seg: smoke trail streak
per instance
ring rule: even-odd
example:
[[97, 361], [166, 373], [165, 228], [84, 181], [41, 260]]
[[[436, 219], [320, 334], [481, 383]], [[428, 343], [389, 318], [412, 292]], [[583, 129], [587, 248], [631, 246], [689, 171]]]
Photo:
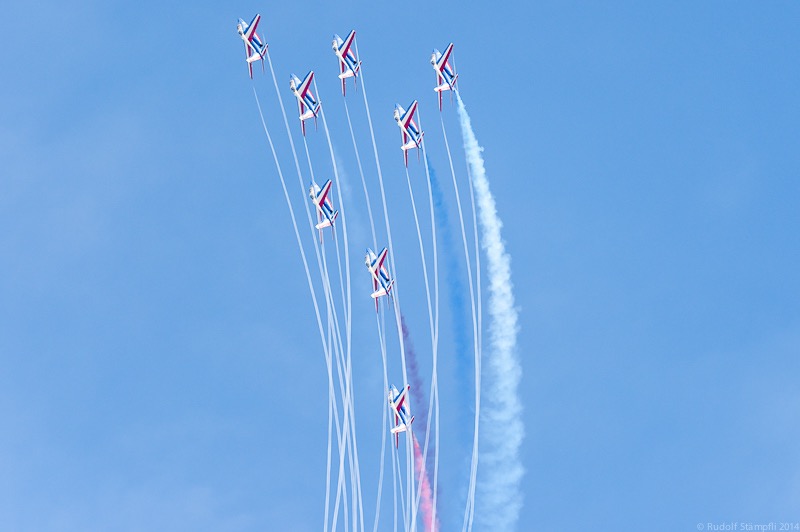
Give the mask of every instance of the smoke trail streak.
[[[347, 455], [353, 494], [353, 520], [357, 518], [357, 503], [360, 503], [360, 492], [357, 494], [357, 454], [354, 443], [354, 419], [354, 412], [351, 400], [351, 384], [350, 369], [345, 357], [341, 338], [339, 322], [333, 300], [326, 258], [323, 246], [322, 253], [324, 272], [323, 283], [326, 290], [328, 309], [329, 328], [333, 331], [335, 339], [334, 346], [335, 357], [344, 414], [344, 418], [340, 446], [344, 451], [340, 454], [339, 479], [333, 524], [334, 531], [336, 527], [340, 496], [340, 492], [344, 487], [345, 482], [344, 469], [344, 460]], [[347, 505], [345, 497], [344, 509], [345, 529], [347, 528]], [[349, 447], [351, 452], [347, 453]], [[342, 389], [343, 385], [347, 389]]]
[[[439, 293], [438, 260], [435, 214], [431, 178], [427, 161], [428, 160], [425, 145], [421, 149], [426, 162], [425, 167], [429, 197], [429, 204], [431, 225], [434, 289], [434, 307], [435, 315], [432, 330], [432, 366], [431, 389], [431, 401], [430, 406], [435, 422], [435, 431], [434, 450], [439, 449], [440, 423], [439, 391], [438, 382], [438, 354], [439, 332]], [[436, 519], [438, 487], [438, 454], [434, 451], [433, 486], [433, 519]], [[428, 432], [425, 443], [425, 453], [428, 453]], [[418, 115], [419, 128], [422, 130], [422, 117]]]
[[[386, 436], [390, 428], [386, 407], [382, 407], [381, 440], [381, 451], [378, 486], [378, 500], [376, 504], [376, 511], [374, 519], [373, 532], [377, 532], [377, 530], [380, 514], [380, 494], [382, 490], [385, 460]], [[378, 330], [383, 369], [383, 389], [387, 391], [389, 386], [388, 380], [385, 337], [382, 325], [384, 318], [383, 311], [380, 317], [376, 312], [376, 323]]]
[[[331, 361], [330, 344], [326, 340], [315, 290], [300, 236], [293, 207], [288, 194], [285, 181], [273, 142], [265, 121], [258, 96], [254, 86], [253, 91], [261, 121], [277, 170], [286, 202], [289, 209], [291, 220], [301, 257], [315, 312], [316, 320], [325, 357], [328, 374], [329, 408], [333, 408], [334, 419], [337, 432], [337, 444], [340, 436], [338, 406], [335, 398]], [[328, 529], [328, 520], [330, 485], [326, 484], [326, 491], [324, 531]], [[332, 436], [329, 431], [329, 438]], [[328, 469], [331, 463], [328, 462]]]
[[[444, 257], [446, 276], [449, 293], [449, 304], [451, 308], [454, 346], [454, 351], [459, 372], [458, 381], [467, 386], [470, 379], [466, 370], [471, 364], [467, 336], [469, 331], [468, 326], [468, 320], [464, 303], [465, 288], [458, 262], [450, 226], [448, 213], [443, 193], [438, 182], [436, 172], [427, 160], [436, 216], [436, 223]], [[458, 410], [466, 412], [462, 408]]]
[[[438, 530], [439, 520], [434, 517], [435, 499], [432, 495], [427, 471], [431, 469], [431, 462], [436, 452], [436, 444], [431, 445], [430, 449], [426, 448], [424, 454], [419, 447], [416, 433], [412, 433], [414, 448], [415, 469], [419, 483], [419, 489], [418, 499], [426, 530], [435, 530], [429, 525], [435, 518]], [[404, 316], [401, 315], [402, 330], [406, 345], [406, 350], [411, 387], [416, 390], [417, 401], [418, 405], [414, 413], [417, 422], [417, 426], [425, 429], [425, 440], [427, 445], [430, 428], [424, 393], [424, 385], [420, 373], [416, 354]]]
[[[364, 71], [362, 68], [360, 75], [364, 105], [370, 132], [371, 139], [378, 177], [388, 242], [390, 249], [394, 250], [389, 220], [381, 167], [377, 147], [367, 96]], [[393, 303], [394, 303], [395, 317], [400, 347], [402, 373], [404, 382], [408, 381], [404, 343], [400, 323], [400, 288], [395, 284]], [[409, 506], [406, 510], [408, 515], [407, 521], [410, 521], [410, 507], [414, 473], [413, 472], [411, 451], [407, 448], [406, 457], [407, 487]], [[399, 275], [395, 264], [393, 251], [389, 255], [390, 264], [395, 276]], [[360, 57], [358, 50], [358, 44], [356, 41], [356, 55]]]
[[[338, 240], [336, 242], [337, 259], [343, 310], [347, 324], [347, 348], [346, 355], [343, 347], [327, 263], [324, 244], [313, 239], [317, 256], [322, 258], [322, 272], [328, 306], [329, 328], [333, 330], [338, 348], [334, 350], [342, 397], [342, 407], [344, 411], [344, 418], [342, 430], [342, 437], [339, 442], [340, 452], [339, 480], [337, 486], [337, 494], [334, 505], [333, 528], [336, 529], [341, 492], [346, 482], [344, 476], [344, 461], [347, 456], [351, 480], [353, 515], [355, 520], [360, 502], [360, 494], [354, 414], [352, 399], [352, 382], [349, 357], [350, 352], [349, 317], [348, 308], [344, 306], [349, 301], [345, 295], [345, 284], [342, 279], [342, 272]], [[338, 174], [335, 173], [337, 189], [339, 193], [341, 217], [346, 248], [347, 244], [346, 220], [344, 207], [341, 203], [341, 195]], [[307, 140], [304, 135], [303, 140], [309, 171], [312, 181], [316, 181]], [[345, 495], [344, 510], [344, 527], [348, 528], [347, 500]], [[349, 291], [349, 281], [347, 285]]]
[[[372, 248], [377, 249], [377, 241], [373, 214], [367, 186], [360, 155], [357, 144], [347, 103], [347, 99], [343, 96], [343, 101], [350, 133], [366, 203], [372, 239]], [[378, 487], [378, 500], [376, 504], [376, 511], [374, 521], [373, 530], [377, 531], [380, 513], [380, 495], [382, 488], [385, 452], [387, 426], [386, 419], [386, 410], [384, 407], [383, 412], [383, 422], [381, 426], [381, 456]], [[386, 349], [384, 337], [384, 332], [385, 324], [383, 326], [376, 313], [376, 323], [380, 341], [382, 358], [384, 383], [384, 390], [388, 389], [388, 377], [387, 368]], [[383, 317], [383, 310], [381, 314]]]
[[[480, 352], [481, 348], [480, 331], [481, 326], [480, 277], [480, 259], [477, 227], [471, 181], [471, 175], [468, 170], [470, 196], [473, 216], [472, 217], [476, 266], [477, 306], [476, 311], [476, 292], [473, 280], [469, 246], [467, 240], [462, 205], [451, 152], [443, 117], [440, 112], [440, 122], [451, 174], [455, 196], [466, 266], [472, 319], [474, 374], [475, 406], [473, 410], [474, 423], [472, 456], [470, 461], [469, 478], [462, 532], [466, 531], [468, 523], [471, 523], [472, 507], [472, 499], [476, 480], [480, 409]], [[456, 344], [457, 378], [460, 382], [469, 383], [467, 352], [465, 347], [463, 353], [459, 353], [459, 343], [457, 339]], [[466, 319], [463, 314], [453, 314], [455, 332], [458, 338], [458, 329], [466, 330]], [[465, 432], [468, 425], [467, 417], [468, 409], [459, 409], [462, 418], [461, 425]], [[461, 307], [451, 300], [451, 305], [456, 313]], [[443, 241], [448, 236], [443, 227]], [[451, 291], [459, 288], [451, 283]], [[462, 320], [461, 329], [457, 323], [458, 318]], [[446, 209], [441, 216], [446, 217]], [[435, 177], [432, 168], [431, 175]]]
[[479, 250], [479, 242], [476, 206], [472, 175], [469, 165], [466, 166], [469, 183], [469, 190], [472, 219], [473, 239], [475, 244], [476, 280], [477, 322], [477, 351], [475, 361], [475, 409], [476, 415], [473, 442], [473, 453], [470, 471], [470, 482], [468, 503], [465, 509], [465, 519], [462, 532], [466, 531], [468, 526], [471, 532], [474, 513], [474, 499], [478, 462], [481, 394], [481, 365], [483, 345], [482, 310], [482, 277], [481, 262]]
[[[469, 320], [464, 303], [466, 289], [461, 270], [459, 266], [444, 195], [437, 178], [437, 173], [426, 158], [436, 214], [436, 222], [444, 256], [445, 278], [448, 286], [449, 304], [451, 311], [451, 323], [453, 334], [453, 348], [456, 365], [456, 377], [460, 389], [467, 390], [474, 389], [470, 373], [474, 357], [470, 357], [470, 347], [468, 339], [470, 333]], [[462, 210], [450, 152], [443, 121], [442, 126], [452, 175], [464, 249], [464, 258], [469, 279], [468, 288], [472, 318], [473, 349], [476, 358], [478, 347], [476, 313], [469, 250], [466, 239]], [[467, 408], [457, 408], [458, 426], [463, 440], [468, 441], [471, 436], [469, 432], [470, 421], [479, 414]], [[468, 472], [465, 478], [470, 478]]]
[[483, 248], [486, 252], [489, 282], [489, 304], [491, 349], [487, 358], [487, 400], [483, 410], [483, 444], [481, 448], [482, 476], [479, 480], [479, 496], [474, 498], [480, 506], [479, 522], [485, 529], [495, 531], [513, 530], [518, 520], [522, 502], [520, 484], [524, 471], [519, 456], [519, 449], [525, 432], [521, 417], [522, 410], [518, 390], [521, 374], [520, 362], [516, 352], [517, 316], [512, 289], [510, 259], [501, 235], [502, 223], [497, 213], [495, 201], [490, 191], [480, 147], [473, 131], [470, 118], [459, 94], [457, 92], [458, 109], [467, 161], [472, 173], [483, 240]]
[[[396, 464], [397, 470], [398, 470], [397, 477], [399, 485], [402, 487], [402, 477], [399, 458], [399, 454], [396, 448], [392, 450], [393, 459]], [[408, 516], [410, 515], [407, 511], [401, 512], [403, 527], [406, 532], [410, 529], [411, 524]], [[406, 508], [406, 503], [402, 489], [398, 489], [396, 493], [399, 493], [400, 501], [400, 505], [402, 508]]]
[[[344, 285], [341, 278], [341, 264], [338, 239], [336, 242], [337, 254], [340, 282], [343, 291], [342, 296], [345, 315], [347, 344], [346, 357], [347, 396], [346, 401], [351, 412], [351, 424], [352, 428], [351, 443], [356, 469], [355, 488], [358, 495], [354, 494], [354, 499], [357, 499], [360, 510], [359, 514], [361, 526], [363, 530], [363, 508], [356, 434], [354, 405], [353, 401], [352, 368], [352, 303], [349, 243], [345, 205], [342, 195], [340, 177], [324, 109], [321, 109], [322, 122], [328, 147], [335, 180], [337, 184], [337, 198], [339, 202], [341, 214], [342, 233], [344, 242], [346, 289], [346, 301], [344, 291]], [[315, 80], [314, 87], [319, 96]]]
[[417, 405], [413, 413], [417, 422], [416, 427], [425, 427], [427, 433], [428, 408], [427, 410], [424, 394], [423, 380], [420, 374], [416, 353], [406, 323], [405, 318], [401, 313], [401, 321], [402, 333], [405, 341], [410, 383], [418, 400]]
[[[324, 246], [322, 250], [323, 268], [323, 286], [326, 297], [329, 335], [334, 336], [328, 340], [333, 345], [340, 391], [343, 397], [342, 402], [344, 413], [343, 427], [340, 434], [338, 425], [337, 427], [338, 442], [340, 450], [337, 490], [332, 527], [335, 531], [338, 518], [339, 505], [346, 482], [344, 474], [344, 462], [346, 455], [350, 458], [349, 462], [351, 481], [354, 477], [354, 466], [352, 452], [348, 455], [347, 450], [350, 443], [349, 439], [351, 422], [353, 412], [347, 403], [347, 394], [342, 388], [347, 383], [343, 373], [343, 349], [336, 310], [334, 305]], [[346, 496], [345, 492], [344, 515], [346, 529], [348, 518]], [[348, 373], [344, 366], [344, 375]]]
[[[406, 167], [406, 175], [411, 204], [418, 238], [427, 304], [433, 356], [433, 365], [429, 411], [433, 411], [433, 403], [438, 394], [436, 366], [437, 366], [438, 294], [438, 276], [434, 268], [436, 303], [436, 311], [434, 323], [434, 311], [432, 306], [428, 272], [418, 216], [408, 168]], [[414, 501], [411, 517], [412, 523], [416, 523], [416, 518], [419, 501], [419, 493], [422, 487], [420, 482]], [[425, 424], [426, 429], [425, 446], [425, 457], [427, 455], [431, 432], [429, 422]], [[434, 264], [436, 264], [435, 252], [436, 248], [435, 241], [435, 228], [431, 227], [434, 234], [433, 242], [434, 256]], [[402, 313], [401, 315], [401, 329], [402, 327]], [[431, 199], [431, 210], [433, 205]], [[430, 182], [428, 186], [430, 192]], [[403, 335], [404, 340], [407, 335]]]
[[[345, 364], [345, 371], [348, 372], [348, 379], [343, 379], [341, 372], [341, 359], [343, 351], [341, 347], [341, 335], [337, 324], [335, 332], [339, 345], [338, 355], [336, 359], [339, 376], [339, 386], [343, 399], [344, 420], [354, 420], [354, 414], [351, 397], [352, 386], [349, 373], [350, 369], [349, 364]], [[294, 161], [301, 193], [305, 196], [305, 190], [301, 171], [296, 149], [291, 133], [282, 96], [278, 86], [269, 50], [266, 55], [269, 65], [272, 79], [276, 94], [278, 98], [286, 132], [290, 145]], [[327, 286], [327, 290], [329, 309], [329, 313], [331, 308], [335, 310], [335, 306], [332, 300], [333, 296], [330, 287], [330, 283], [327, 274], [327, 268], [323, 266], [319, 247], [316, 243], [316, 238], [314, 226], [308, 204], [308, 202], [303, 202], [307, 217], [311, 234], [318, 265], [320, 272], [323, 276], [323, 284]], [[335, 415], [337, 434], [337, 442], [340, 446], [339, 451], [340, 455], [347, 452], [348, 443], [353, 444], [354, 442], [350, 441], [351, 431], [347, 430], [348, 425], [344, 424], [344, 432], [339, 432], [341, 431], [338, 420], [338, 415]], [[331, 390], [328, 392], [333, 394], [335, 401], [335, 392], [333, 391], [332, 374], [332, 369], [329, 364], [328, 368]], [[345, 315], [345, 321], [349, 323], [349, 309], [344, 309]], [[344, 211], [342, 205], [342, 218], [344, 221]], [[345, 494], [344, 504], [347, 505], [347, 498]], [[360, 475], [356, 475], [356, 480], [360, 483], [359, 479]], [[349, 340], [350, 338], [348, 333], [348, 354], [349, 352]], [[337, 403], [335, 414], [338, 412], [338, 405]], [[357, 453], [355, 457], [357, 468]], [[327, 520], [324, 527], [327, 529]], [[342, 388], [346, 386], [347, 392]], [[309, 156], [309, 167], [311, 162]], [[348, 287], [349, 285], [349, 274], [348, 276]], [[338, 511], [338, 505], [335, 510]], [[334, 514], [334, 523], [336, 518]], [[352, 431], [354, 436], [354, 428]], [[358, 502], [360, 504], [360, 496]]]
[[415, 467], [417, 476], [419, 480], [421, 488], [420, 492], [420, 508], [422, 515], [424, 530], [427, 532], [435, 532], [439, 530], [439, 520], [435, 518], [434, 504], [430, 485], [423, 455], [416, 437], [412, 434], [414, 449]]

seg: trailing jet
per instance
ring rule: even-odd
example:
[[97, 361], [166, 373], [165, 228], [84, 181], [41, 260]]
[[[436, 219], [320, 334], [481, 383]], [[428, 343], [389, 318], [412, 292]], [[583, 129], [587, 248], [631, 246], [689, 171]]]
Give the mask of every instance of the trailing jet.
[[334, 35], [332, 46], [334, 52], [339, 59], [340, 71], [339, 77], [342, 83], [342, 91], [344, 97], [346, 90], [346, 79], [350, 77], [356, 78], [360, 69], [361, 61], [358, 60], [352, 48], [355, 36], [355, 30], [351, 30], [346, 39], [342, 40], [338, 35]]
[[456, 91], [456, 84], [458, 75], [455, 71], [454, 67], [450, 60], [453, 48], [453, 43], [450, 43], [443, 54], [435, 48], [430, 61], [437, 75], [437, 85], [434, 89], [438, 94], [439, 106], [439, 110], [442, 111], [442, 91]]
[[244, 43], [249, 73], [252, 80], [253, 74], [252, 63], [258, 60], [262, 60], [262, 71], [264, 67], [263, 60], [268, 48], [267, 44], [263, 42], [256, 32], [256, 30], [261, 18], [261, 14], [256, 14], [252, 21], [248, 25], [243, 19], [239, 19], [237, 26], [237, 30]]
[[338, 215], [338, 210], [334, 210], [332, 202], [329, 197], [329, 193], [333, 182], [330, 179], [325, 182], [321, 189], [317, 184], [312, 181], [309, 191], [309, 195], [313, 202], [317, 208], [318, 222], [315, 227], [320, 231], [320, 242], [322, 238], [322, 229], [328, 227], [332, 227], [334, 222]]
[[401, 128], [403, 143], [401, 147], [404, 153], [404, 159], [406, 167], [408, 158], [407, 151], [412, 148], [420, 149], [424, 132], [420, 131], [413, 118], [417, 110], [418, 104], [417, 100], [414, 100], [407, 111], [398, 104], [395, 108], [394, 113], [394, 118], [399, 127]]
[[299, 118], [301, 122], [301, 127], [303, 135], [305, 135], [305, 120], [314, 117], [316, 127], [316, 118], [321, 106], [320, 102], [316, 100], [311, 90], [311, 84], [315, 73], [311, 70], [302, 81], [292, 73], [290, 80], [290, 87], [293, 93], [298, 100], [299, 110]]
[[365, 263], [372, 276], [373, 284], [373, 291], [371, 296], [375, 301], [377, 312], [378, 306], [378, 298], [382, 296], [389, 295], [394, 282], [390, 277], [388, 271], [384, 265], [388, 252], [387, 248], [384, 248], [377, 256], [372, 250], [368, 248], [365, 258]]
[[402, 392], [399, 392], [395, 386], [391, 385], [388, 395], [389, 408], [395, 414], [395, 427], [391, 428], [391, 433], [395, 435], [396, 447], [399, 447], [399, 432], [410, 431], [415, 416], [409, 416], [409, 410], [404, 403], [410, 386], [406, 385]]

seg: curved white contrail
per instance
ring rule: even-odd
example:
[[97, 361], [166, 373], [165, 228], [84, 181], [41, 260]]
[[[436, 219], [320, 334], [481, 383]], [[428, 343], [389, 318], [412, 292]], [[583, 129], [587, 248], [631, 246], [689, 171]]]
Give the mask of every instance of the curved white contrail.
[[[340, 439], [338, 406], [336, 402], [333, 382], [330, 350], [332, 343], [330, 339], [326, 340], [315, 290], [300, 236], [293, 207], [289, 197], [285, 181], [273, 142], [264, 118], [257, 92], [254, 85], [253, 90], [260, 118], [276, 167], [286, 202], [289, 209], [291, 220], [311, 295], [320, 336], [322, 342], [328, 373], [329, 409], [333, 409], [334, 420], [337, 432], [337, 443]], [[326, 487], [325, 516], [324, 530], [327, 530], [329, 504], [330, 486], [327, 482]], [[331, 431], [329, 423], [328, 444], [330, 448]], [[328, 468], [330, 468], [330, 461], [328, 461]]]
[[[359, 151], [353, 128], [352, 122], [346, 97], [342, 96], [348, 125], [366, 204], [372, 239], [372, 249], [378, 249], [374, 219], [368, 189]], [[382, 488], [385, 458], [386, 434], [390, 427], [387, 423], [387, 408], [382, 408], [381, 441], [381, 453], [378, 486], [378, 499], [374, 521], [373, 530], [377, 531], [380, 514], [380, 495]], [[383, 308], [379, 316], [376, 312], [376, 324], [380, 342], [384, 381], [382, 389], [389, 390], [388, 376], [385, 337], [385, 322]]]
[[[360, 486], [360, 477], [355, 436], [355, 419], [352, 398], [352, 389], [351, 366], [349, 362], [350, 345], [350, 315], [348, 302], [343, 293], [343, 304], [347, 334], [347, 351], [342, 347], [342, 336], [340, 332], [327, 267], [324, 263], [324, 254], [317, 241], [308, 202], [303, 202], [308, 221], [318, 265], [328, 301], [328, 311], [334, 314], [327, 319], [332, 319], [335, 339], [334, 347], [339, 346], [332, 351], [336, 356], [337, 370], [344, 414], [343, 421], [344, 425], [340, 427], [337, 413], [338, 407], [334, 410], [340, 458], [340, 476], [342, 472], [341, 465], [345, 455], [351, 450], [349, 458], [351, 485], [354, 491], [353, 498], [353, 518], [355, 523], [357, 507], [361, 507]], [[301, 193], [306, 194], [299, 162], [289, 126], [283, 99], [278, 86], [270, 54], [266, 53], [273, 83], [279, 102], [287, 137], [289, 141], [294, 161]], [[339, 504], [339, 490], [344, 479], [340, 478], [337, 491], [337, 501], [334, 507], [333, 525], [335, 529]], [[340, 203], [342, 225], [346, 226], [344, 206]], [[329, 385], [333, 387], [332, 378], [332, 368], [329, 361]], [[307, 145], [306, 152], [310, 171], [314, 177]], [[347, 495], [344, 491], [345, 521], [347, 518]], [[326, 497], [326, 517], [325, 528], [327, 529], [328, 502]], [[349, 294], [349, 274], [347, 284]], [[337, 250], [337, 263], [340, 256]], [[334, 173], [336, 171], [334, 160]]]
[[[389, 257], [392, 270], [396, 279], [398, 275], [394, 257], [392, 238], [382, 172], [374, 133], [374, 129], [368, 102], [364, 77], [364, 71], [362, 68], [360, 77], [364, 104], [368, 122], [378, 176], [388, 241], [390, 250]], [[400, 291], [397, 282], [393, 288], [394, 294], [393, 300], [396, 325], [400, 347], [403, 382], [408, 382], [408, 378], [404, 342], [400, 320]], [[413, 454], [410, 444], [406, 446], [406, 470], [407, 474], [406, 491], [408, 492], [405, 521], [410, 523], [411, 517], [411, 502], [413, 498], [414, 471], [413, 466]], [[410, 408], [413, 403], [411, 398], [406, 398]], [[358, 46], [356, 42], [356, 54], [358, 55]], [[407, 437], [407, 442], [411, 442]]]
[[[467, 274], [471, 309], [473, 341], [473, 356], [475, 368], [479, 368], [480, 344], [479, 335], [478, 314], [476, 308], [476, 291], [473, 281], [472, 268], [469, 247], [467, 240], [463, 211], [451, 152], [443, 117], [440, 112], [440, 121], [450, 168], [458, 213]], [[480, 404], [478, 399], [479, 395], [480, 378], [476, 374], [475, 381], [476, 405], [474, 413], [474, 424], [472, 456], [469, 476], [470, 480], [465, 515], [461, 531], [465, 531], [470, 520], [472, 501], [472, 496], [474, 495], [475, 477], [477, 470], [473, 465], [477, 465]], [[475, 228], [476, 270], [480, 266], [477, 236], [477, 227]], [[475, 219], [473, 215], [473, 224], [475, 224]], [[474, 215], [474, 201], [473, 203], [473, 213]]]
[[[431, 332], [432, 350], [432, 364], [431, 393], [429, 411], [435, 408], [433, 418], [435, 422], [434, 455], [434, 464], [432, 500], [432, 517], [428, 525], [433, 527], [436, 522], [438, 489], [439, 449], [439, 414], [438, 357], [439, 325], [439, 293], [438, 258], [436, 228], [436, 219], [434, 211], [434, 204], [430, 171], [425, 145], [423, 144], [422, 148], [429, 200], [432, 243], [434, 290], [434, 325]], [[423, 456], [427, 461], [428, 443], [430, 429], [427, 431]], [[422, 119], [420, 114], [418, 118], [420, 130], [422, 130]], [[419, 480], [420, 494], [422, 490], [422, 479]]]
[[[435, 451], [438, 447], [438, 409], [433, 408], [438, 405], [437, 355], [438, 349], [438, 274], [436, 250], [435, 225], [435, 220], [433, 216], [430, 176], [428, 174], [428, 186], [431, 209], [431, 220], [433, 236], [434, 287], [435, 303], [432, 303], [427, 264], [422, 235], [408, 168], [405, 171], [418, 240], [425, 289], [431, 339], [433, 364], [429, 404], [426, 411], [430, 414], [427, 418], [426, 434], [422, 454], [422, 460], [426, 462], [431, 430], [431, 423], [433, 419], [437, 420]], [[419, 478], [412, 513], [412, 523], [416, 523], [416, 517], [421, 501], [424, 486], [428, 479]], [[428, 524], [435, 522], [435, 503], [430, 503], [433, 520], [429, 520]], [[416, 467], [417, 475], [426, 469]], [[435, 462], [438, 467], [438, 458], [435, 454]], [[430, 496], [430, 488], [425, 492]], [[428, 171], [426, 156], [426, 174]], [[434, 474], [438, 470], [435, 465]]]
[[518, 454], [524, 434], [521, 403], [518, 390], [521, 377], [521, 368], [516, 346], [518, 319], [512, 287], [510, 259], [501, 235], [502, 222], [497, 213], [495, 201], [491, 193], [479, 145], [471, 125], [471, 121], [460, 95], [456, 92], [459, 116], [468, 166], [472, 176], [482, 236], [482, 247], [486, 253], [489, 283], [490, 347], [486, 361], [487, 400], [482, 409], [482, 440], [480, 458], [482, 466], [477, 488], [478, 521], [485, 530], [500, 531], [513, 530], [519, 518], [522, 502], [520, 484], [524, 471]]

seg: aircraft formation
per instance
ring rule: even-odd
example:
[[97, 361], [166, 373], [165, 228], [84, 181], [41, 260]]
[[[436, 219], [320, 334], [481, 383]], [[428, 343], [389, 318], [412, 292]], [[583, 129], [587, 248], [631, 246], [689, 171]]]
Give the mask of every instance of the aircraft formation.
[[[340, 457], [340, 476], [345, 465], [344, 456], [349, 456], [351, 496], [357, 499], [348, 515], [347, 505], [338, 502], [347, 497], [346, 480], [336, 486], [332, 522], [329, 515], [331, 485], [326, 488], [325, 528], [336, 529], [340, 512], [345, 523], [350, 519], [353, 530], [365, 529], [360, 492], [355, 431], [346, 419], [353, 416], [350, 371], [350, 336], [337, 331], [343, 327], [332, 301], [334, 297], [325, 256], [324, 233], [330, 228], [335, 242], [341, 284], [344, 291], [338, 241], [334, 231], [340, 223], [345, 224], [341, 233], [344, 237], [345, 256], [349, 247], [341, 193], [334, 185], [338, 183], [335, 160], [322, 103], [318, 97], [314, 71], [310, 69], [303, 79], [291, 73], [288, 86], [297, 103], [300, 127], [312, 178], [307, 191], [317, 219], [310, 224], [318, 234], [315, 255], [324, 279], [322, 283], [328, 316], [326, 324], [317, 310], [317, 322], [328, 366], [331, 401], [340, 427], [336, 430]], [[433, 371], [430, 397], [434, 410], [425, 407], [423, 390], [416, 390], [420, 406], [425, 412], [421, 419], [435, 413], [436, 423], [433, 431], [430, 418], [424, 428], [424, 444], [420, 444], [414, 435], [412, 426], [416, 416], [412, 416], [406, 357], [415, 355], [407, 344], [407, 328], [400, 307], [396, 283], [390, 272], [394, 267], [394, 258], [390, 256], [391, 238], [388, 216], [385, 221], [389, 243], [377, 252], [367, 246], [364, 262], [372, 283], [370, 297], [374, 300], [376, 313], [380, 312], [380, 300], [386, 300], [388, 309], [392, 309], [396, 320], [404, 383], [399, 389], [388, 381], [385, 346], [381, 347], [384, 367], [384, 386], [389, 415], [393, 417], [387, 433], [394, 437], [395, 449], [400, 449], [400, 434], [405, 434], [408, 442], [406, 455], [405, 484], [403, 489], [403, 467], [396, 455], [392, 460], [392, 488], [395, 493], [395, 511], [400, 513], [406, 530], [416, 530], [419, 516], [426, 531], [439, 529], [440, 521], [437, 515], [438, 413], [438, 386], [436, 374], [438, 342], [438, 296], [434, 315], [428, 283], [428, 267], [423, 250], [423, 242], [409, 179], [409, 188], [419, 239], [427, 295], [433, 357]], [[419, 102], [415, 99], [405, 108], [396, 103], [393, 113], [393, 118], [401, 133], [400, 149], [408, 179], [408, 152], [416, 148], [418, 161], [423, 161], [428, 180], [432, 242], [434, 257], [433, 277], [435, 290], [438, 294], [438, 274], [436, 270], [436, 235], [429, 163], [425, 154], [424, 135], [419, 119]], [[338, 77], [343, 98], [347, 97], [348, 82], [352, 78], [354, 90], [360, 84], [371, 133], [382, 197], [383, 185], [362, 72], [362, 63], [358, 54], [355, 30], [351, 30], [344, 39], [337, 35], [333, 36], [331, 46], [338, 64]], [[320, 119], [328, 141], [334, 170], [334, 179], [328, 179], [320, 186], [315, 182], [306, 137], [306, 122], [312, 118], [318, 131]], [[433, 90], [437, 97], [440, 113], [443, 106], [443, 92], [458, 95], [458, 77], [453, 60], [453, 43], [449, 43], [443, 53], [435, 48], [429, 60], [437, 78]], [[239, 18], [237, 31], [244, 44], [249, 77], [253, 79], [253, 63], [261, 60], [263, 72], [265, 59], [269, 59], [269, 47], [257, 31], [262, 16], [258, 14], [248, 23]], [[468, 493], [464, 518], [464, 530], [471, 530], [474, 512], [475, 482], [477, 458], [477, 423], [480, 407], [479, 395], [478, 362], [480, 347], [476, 334], [474, 349], [477, 369], [476, 373], [475, 442], [473, 446]], [[287, 194], [287, 204], [291, 212], [297, 240], [315, 307], [320, 308], [309, 270], [306, 256], [296, 224], [292, 204]], [[261, 118], [285, 193], [286, 187], [280, 165], [262, 112]], [[334, 399], [333, 368], [335, 359], [340, 381], [338, 401]], [[378, 527], [380, 508], [380, 486], [376, 511], [374, 527]], [[464, 235], [464, 249], [468, 270], [470, 260], [468, 245]], [[385, 344], [385, 331], [379, 320], [378, 326], [381, 343]], [[349, 323], [348, 307], [342, 303], [345, 323]], [[433, 457], [434, 468], [427, 467], [429, 449]], [[473, 324], [480, 322], [473, 303]], [[275, 81], [276, 93], [283, 109], [283, 101]], [[336, 411], [340, 406], [344, 411], [344, 422]], [[295, 165], [301, 180], [299, 163], [295, 152]], [[261, 105], [254, 85], [254, 93], [261, 114]], [[294, 154], [294, 144], [287, 128], [287, 133]], [[354, 149], [358, 158], [357, 142], [353, 136]], [[454, 186], [458, 197], [455, 172], [453, 173]], [[270, 59], [269, 66], [274, 81], [275, 76]], [[478, 249], [476, 227], [474, 249]], [[470, 293], [472, 293], [472, 276], [470, 272]], [[433, 432], [435, 443], [428, 442]], [[433, 468], [433, 485], [429, 483]], [[371, 212], [370, 223], [375, 234]], [[398, 492], [400, 497], [399, 511], [397, 501]], [[465, 222], [461, 219], [463, 235]], [[332, 437], [329, 428], [329, 444]]]

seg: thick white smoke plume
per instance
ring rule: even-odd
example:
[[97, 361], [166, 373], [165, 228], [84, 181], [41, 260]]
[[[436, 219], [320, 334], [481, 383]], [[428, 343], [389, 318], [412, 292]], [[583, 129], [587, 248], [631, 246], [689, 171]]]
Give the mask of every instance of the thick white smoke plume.
[[479, 145], [471, 126], [471, 120], [460, 97], [457, 92], [458, 110], [466, 155], [476, 196], [483, 248], [486, 252], [489, 286], [490, 343], [482, 363], [483, 403], [481, 410], [480, 444], [477, 493], [473, 501], [479, 529], [501, 532], [515, 530], [522, 504], [520, 484], [524, 471], [518, 454], [524, 434], [519, 388], [521, 369], [516, 348], [517, 324], [518, 317], [512, 289], [510, 259], [501, 236], [502, 223], [497, 213], [495, 202], [490, 190]]

